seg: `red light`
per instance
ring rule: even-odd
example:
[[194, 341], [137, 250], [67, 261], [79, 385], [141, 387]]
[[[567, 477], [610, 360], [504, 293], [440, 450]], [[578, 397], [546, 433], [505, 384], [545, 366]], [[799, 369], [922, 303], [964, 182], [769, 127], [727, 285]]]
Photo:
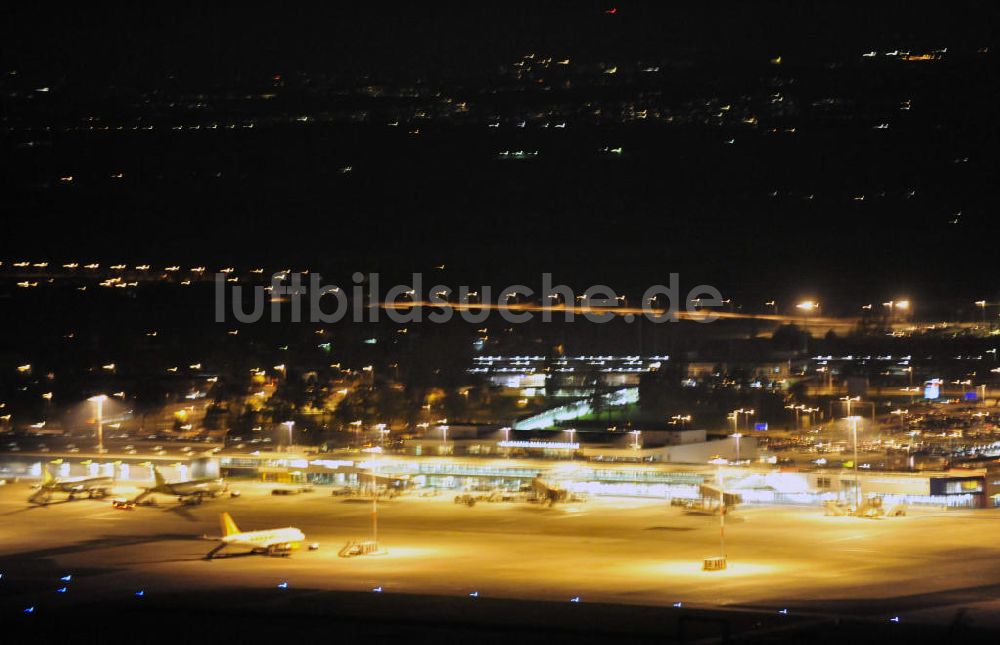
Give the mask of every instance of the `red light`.
[[613, 15], [617, 13], [617, 8], [615, 7], [605, 11], [605, 14], [609, 15]]

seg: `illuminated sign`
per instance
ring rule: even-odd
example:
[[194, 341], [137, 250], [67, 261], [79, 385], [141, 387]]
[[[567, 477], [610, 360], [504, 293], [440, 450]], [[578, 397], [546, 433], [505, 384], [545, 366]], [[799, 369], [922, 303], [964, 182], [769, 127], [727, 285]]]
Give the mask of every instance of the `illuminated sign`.
[[925, 383], [924, 394], [924, 399], [935, 399], [939, 398], [941, 381], [940, 379], [933, 379]]
[[518, 448], [541, 449], [570, 449], [574, 450], [579, 448], [579, 443], [563, 442], [553, 442], [533, 441], [515, 440], [513, 441], [501, 441], [496, 444], [504, 448]]

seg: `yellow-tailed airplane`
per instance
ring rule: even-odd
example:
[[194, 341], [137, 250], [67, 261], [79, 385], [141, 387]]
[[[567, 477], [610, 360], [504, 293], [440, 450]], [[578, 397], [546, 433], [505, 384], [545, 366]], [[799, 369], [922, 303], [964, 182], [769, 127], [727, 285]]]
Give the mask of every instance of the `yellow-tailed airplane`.
[[232, 546], [250, 549], [250, 553], [258, 553], [273, 556], [287, 556], [300, 547], [305, 538], [303, 532], [297, 528], [289, 527], [273, 529], [249, 531], [241, 531], [227, 512], [223, 512], [220, 517], [222, 532], [219, 545], [206, 554], [206, 559], [211, 559], [224, 548]]

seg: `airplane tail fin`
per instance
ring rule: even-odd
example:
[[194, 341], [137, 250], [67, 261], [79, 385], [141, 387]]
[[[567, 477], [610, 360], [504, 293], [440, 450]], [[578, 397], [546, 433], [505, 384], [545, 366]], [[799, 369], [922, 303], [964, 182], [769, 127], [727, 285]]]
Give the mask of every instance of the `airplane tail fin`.
[[229, 536], [241, 532], [228, 512], [222, 512], [220, 519], [222, 527], [222, 531], [223, 537]]
[[161, 487], [165, 486], [167, 482], [156, 466], [155, 465], [152, 467], [155, 481], [157, 487]]
[[47, 467], [44, 464], [42, 467], [43, 481], [43, 485], [51, 483], [54, 479]]

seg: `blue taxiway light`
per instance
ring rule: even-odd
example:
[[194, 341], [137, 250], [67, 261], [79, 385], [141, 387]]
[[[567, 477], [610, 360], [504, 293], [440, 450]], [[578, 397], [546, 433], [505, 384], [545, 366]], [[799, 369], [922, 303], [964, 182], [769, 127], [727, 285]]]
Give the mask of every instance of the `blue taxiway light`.
[[278, 584], [277, 587], [281, 589], [287, 589], [288, 587], [288, 582], [282, 582]]
[[788, 609], [782, 609], [778, 611], [779, 614], [786, 615], [788, 614]]
[[580, 596], [577, 596], [570, 599], [570, 602], [577, 603], [579, 603], [581, 599]]
[[55, 590], [59, 593], [65, 593], [68, 591], [68, 587], [65, 587], [65, 586]]
[[382, 586], [378, 586], [374, 588], [373, 587], [372, 591], [378, 593], [382, 592]]
[[675, 602], [674, 604], [673, 602], [673, 607], [677, 608], [681, 608], [682, 606], [682, 602]]
[[479, 594], [479, 592], [478, 591], [474, 591], [469, 594], [469, 596], [474, 598], [478, 598]]
[[137, 597], [143, 597], [144, 595], [144, 590], [140, 590], [134, 593], [134, 595]]
[[23, 610], [23, 613], [30, 614], [34, 613], [35, 609], [35, 606], [29, 606]]
[[70, 574], [63, 576], [59, 579], [62, 581], [66, 581], [67, 582], [71, 580], [72, 579], [72, 575]]
[[900, 623], [900, 617], [898, 616], [896, 616], [892, 618], [891, 617], [890, 622]]

